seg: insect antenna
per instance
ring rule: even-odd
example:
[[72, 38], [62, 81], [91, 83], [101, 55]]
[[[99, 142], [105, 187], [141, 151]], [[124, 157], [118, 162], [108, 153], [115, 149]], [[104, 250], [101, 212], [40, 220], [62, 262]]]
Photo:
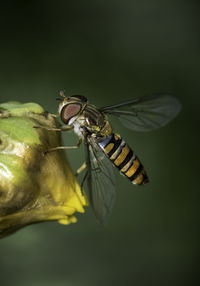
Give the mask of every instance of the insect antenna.
[[59, 95], [60, 94], [61, 95], [59, 96], [66, 97], [66, 94], [64, 90], [60, 91]]

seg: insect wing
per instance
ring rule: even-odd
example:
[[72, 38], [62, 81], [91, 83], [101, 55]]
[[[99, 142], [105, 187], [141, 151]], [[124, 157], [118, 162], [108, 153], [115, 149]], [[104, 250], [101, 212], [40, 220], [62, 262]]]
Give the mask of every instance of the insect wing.
[[87, 171], [88, 173], [87, 180], [90, 202], [93, 208], [95, 214], [98, 220], [102, 223], [104, 223], [111, 212], [114, 204], [115, 198], [115, 179], [113, 171], [113, 167], [107, 157], [96, 143], [91, 141], [87, 139], [86, 143], [87, 161]]
[[122, 124], [126, 127], [135, 131], [148, 131], [156, 129], [161, 127], [165, 125], [173, 119], [177, 115], [181, 108], [181, 105], [178, 99], [173, 96], [165, 94], [158, 95], [146, 96], [111, 106], [106, 107], [99, 109], [104, 113], [110, 114], [118, 117]]

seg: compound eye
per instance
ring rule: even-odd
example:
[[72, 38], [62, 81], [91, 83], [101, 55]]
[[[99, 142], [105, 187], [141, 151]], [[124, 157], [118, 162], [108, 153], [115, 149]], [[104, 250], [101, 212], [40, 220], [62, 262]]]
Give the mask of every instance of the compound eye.
[[73, 104], [68, 104], [63, 107], [61, 111], [61, 120], [66, 124], [68, 123], [70, 119], [78, 114], [81, 109], [81, 105], [80, 104], [76, 104], [72, 103]]

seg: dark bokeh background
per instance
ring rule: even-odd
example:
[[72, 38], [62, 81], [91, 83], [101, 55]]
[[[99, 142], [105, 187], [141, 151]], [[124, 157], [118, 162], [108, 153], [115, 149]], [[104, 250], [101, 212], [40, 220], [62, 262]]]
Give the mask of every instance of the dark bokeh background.
[[[39, 102], [47, 111], [57, 112], [56, 98], [60, 89], [65, 88], [68, 94], [78, 93], [87, 96], [91, 102], [99, 106], [115, 103], [138, 96], [161, 92], [169, 92], [177, 96], [182, 102], [182, 112], [172, 123], [160, 130], [149, 133], [133, 133], [117, 124], [115, 130], [123, 136], [142, 160], [148, 172], [151, 182], [146, 188], [134, 187], [116, 171], [117, 181], [117, 201], [109, 222], [106, 226], [99, 226], [90, 209], [83, 215], [78, 215], [79, 220], [77, 224], [66, 227], [55, 223], [45, 223], [28, 227], [9, 237], [0, 241], [0, 285], [30, 286], [41, 285], [45, 286], [122, 285], [196, 285], [199, 253], [199, 163], [198, 151], [200, 90], [199, 78], [200, 66], [200, 38], [199, 1], [189, 0], [129, 0], [58, 1], [5, 1], [0, 4], [0, 98], [1, 102], [12, 100]], [[84, 159], [83, 149], [68, 152], [73, 168], [77, 169]], [[77, 138], [72, 134], [65, 135], [66, 144], [73, 144]]]

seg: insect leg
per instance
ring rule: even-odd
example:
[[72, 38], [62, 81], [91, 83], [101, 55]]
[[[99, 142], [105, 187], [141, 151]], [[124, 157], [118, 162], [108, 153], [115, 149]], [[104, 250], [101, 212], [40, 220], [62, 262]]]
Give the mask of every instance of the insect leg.
[[54, 128], [43, 126], [33, 126], [33, 128], [38, 129], [44, 129], [50, 131], [59, 131], [60, 132], [65, 131], [69, 131], [73, 129], [75, 127], [71, 126], [63, 126], [60, 128]]
[[81, 167], [78, 168], [75, 174], [75, 176], [78, 176], [87, 166], [85, 161], [81, 166]]
[[58, 146], [54, 148], [49, 149], [44, 152], [44, 156], [45, 155], [48, 153], [53, 152], [58, 150], [71, 149], [75, 149], [79, 148], [82, 142], [82, 138], [79, 138], [79, 140], [77, 144], [78, 145], [72, 146]]
[[83, 186], [89, 174], [89, 170], [87, 170], [85, 174], [81, 183], [81, 191], [83, 194]]
[[[84, 169], [88, 166], [87, 165], [85, 161], [81, 166], [82, 167], [79, 167], [74, 175], [77, 176], [84, 170], [86, 170]], [[98, 167], [96, 168], [91, 169], [91, 171], [98, 171], [101, 169]], [[96, 160], [92, 160], [92, 162], [94, 161]]]

